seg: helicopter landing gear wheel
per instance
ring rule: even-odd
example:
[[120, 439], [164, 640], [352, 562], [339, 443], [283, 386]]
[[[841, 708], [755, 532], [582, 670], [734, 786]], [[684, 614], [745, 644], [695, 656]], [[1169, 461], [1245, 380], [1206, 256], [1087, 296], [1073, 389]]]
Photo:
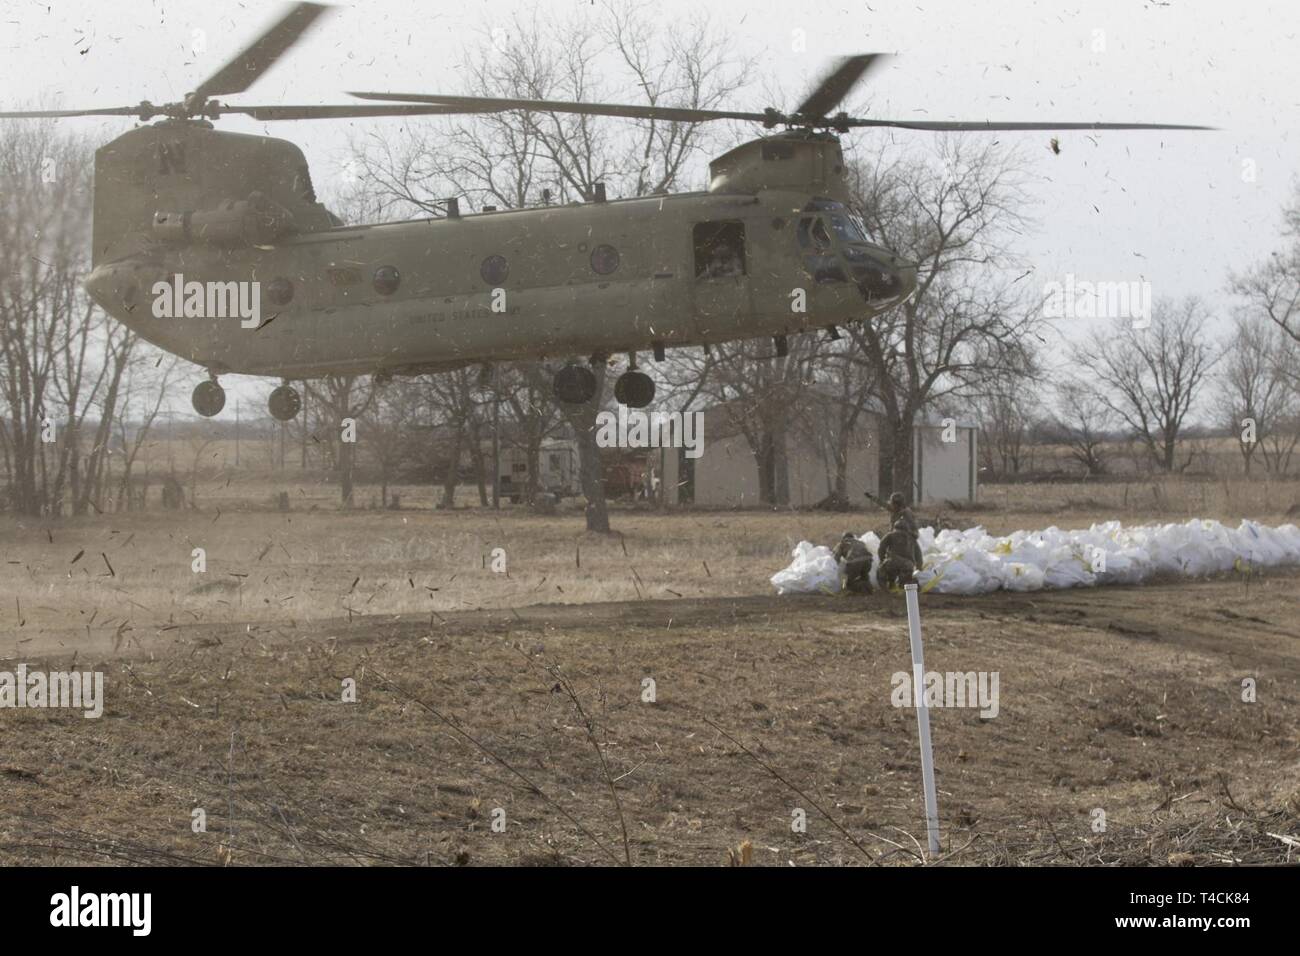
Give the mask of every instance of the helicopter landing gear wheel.
[[595, 395], [597, 383], [594, 373], [586, 367], [575, 365], [569, 365], [557, 372], [553, 381], [553, 391], [558, 400], [567, 404], [579, 405], [587, 403]]
[[226, 399], [225, 391], [215, 379], [211, 379], [198, 384], [192, 392], [192, 404], [195, 411], [202, 416], [210, 418], [220, 413], [224, 407]]
[[268, 398], [268, 405], [271, 415], [278, 421], [287, 422], [296, 417], [301, 408], [301, 399], [297, 391], [292, 386], [285, 384], [274, 389]]
[[615, 383], [614, 390], [615, 399], [620, 403], [632, 408], [643, 408], [647, 406], [653, 401], [656, 391], [656, 387], [653, 379], [645, 373], [635, 370], [630, 370], [620, 375]]

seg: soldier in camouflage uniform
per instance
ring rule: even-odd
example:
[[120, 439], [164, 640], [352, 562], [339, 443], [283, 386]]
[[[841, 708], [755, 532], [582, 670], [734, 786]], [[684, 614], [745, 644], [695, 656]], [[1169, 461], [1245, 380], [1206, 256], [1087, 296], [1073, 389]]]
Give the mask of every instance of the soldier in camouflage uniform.
[[869, 574], [872, 562], [872, 557], [866, 545], [851, 532], [846, 531], [833, 551], [833, 556], [843, 567], [845, 575], [844, 586], [849, 590], [862, 593], [869, 592], [871, 588]]
[[894, 523], [893, 530], [882, 539], [878, 551], [880, 565], [877, 576], [881, 588], [894, 587], [913, 582], [915, 572], [922, 566], [923, 560], [917, 537], [909, 531], [906, 520], [900, 516]]
[[904, 524], [905, 530], [915, 538], [919, 533], [919, 528], [911, 508], [906, 505], [904, 497], [900, 492], [895, 492], [890, 495], [888, 503], [890, 514], [891, 526], [896, 527], [901, 520]]

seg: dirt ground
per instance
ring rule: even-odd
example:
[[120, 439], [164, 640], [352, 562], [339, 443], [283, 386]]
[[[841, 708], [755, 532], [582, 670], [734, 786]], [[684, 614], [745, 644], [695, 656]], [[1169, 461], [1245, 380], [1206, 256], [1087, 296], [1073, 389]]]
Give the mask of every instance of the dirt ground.
[[[0, 528], [4, 583], [28, 595], [3, 621], [0, 670], [20, 660], [104, 670], [107, 705], [98, 721], [67, 711], [0, 711], [0, 863], [379, 864], [724, 864], [734, 855], [758, 865], [918, 864], [925, 841], [915, 712], [893, 704], [893, 673], [910, 671], [905, 613], [898, 595], [775, 598], [765, 583], [795, 540], [836, 534], [844, 515], [616, 515], [625, 535], [603, 542], [581, 534], [573, 517], [518, 519], [503, 530], [482, 514], [299, 516], [245, 513]], [[999, 673], [997, 716], [970, 709], [931, 709], [945, 864], [1278, 863], [1297, 857], [1282, 837], [1300, 840], [1300, 570], [1050, 593], [922, 597], [927, 670]], [[194, 596], [188, 544], [226, 520], [231, 573], [270, 570]], [[483, 567], [489, 544], [506, 539], [512, 563], [508, 577]], [[1001, 513], [985, 524], [1021, 526], [1089, 523]], [[272, 595], [317, 592], [288, 611]], [[1243, 702], [1243, 679], [1256, 680], [1256, 701]], [[374, 612], [401, 584], [408, 596]], [[343, 701], [345, 680], [356, 681], [356, 703]]]

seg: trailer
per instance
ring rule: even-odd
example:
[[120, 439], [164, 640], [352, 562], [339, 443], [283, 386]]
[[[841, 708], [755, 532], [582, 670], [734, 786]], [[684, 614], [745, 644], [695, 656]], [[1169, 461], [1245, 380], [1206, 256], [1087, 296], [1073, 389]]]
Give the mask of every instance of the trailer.
[[[543, 443], [538, 456], [538, 473], [535, 489], [540, 493], [548, 493], [560, 499], [581, 495], [577, 442], [572, 440], [552, 439]], [[500, 493], [516, 505], [525, 499], [529, 482], [529, 464], [526, 450], [518, 447], [502, 447], [500, 454]]]

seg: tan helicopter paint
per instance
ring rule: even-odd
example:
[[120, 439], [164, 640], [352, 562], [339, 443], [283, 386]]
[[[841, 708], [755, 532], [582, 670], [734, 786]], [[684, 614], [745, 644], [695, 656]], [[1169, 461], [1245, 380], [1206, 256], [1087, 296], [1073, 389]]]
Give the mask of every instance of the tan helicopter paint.
[[[335, 227], [311, 194], [303, 154], [286, 141], [216, 132], [205, 123], [168, 121], [132, 131], [102, 149], [97, 159], [96, 246], [99, 263], [87, 286], [101, 306], [153, 343], [212, 370], [300, 378], [336, 373], [419, 372], [501, 360], [606, 354], [788, 333], [866, 318], [899, 300], [867, 303], [853, 283], [815, 284], [802, 265], [795, 229], [809, 199], [844, 197], [842, 159], [837, 140], [823, 134], [769, 137], [739, 146], [711, 164], [710, 191], [507, 211], [358, 227]], [[151, 310], [153, 284], [180, 274], [184, 281], [260, 281], [262, 325], [250, 330], [234, 318], [155, 318]], [[294, 230], [265, 242], [209, 242], [188, 222], [256, 192], [290, 219]], [[741, 221], [745, 231], [745, 275], [697, 279], [692, 236], [696, 222]], [[485, 258], [504, 256], [509, 270], [496, 298], [481, 272]], [[591, 253], [602, 244], [617, 249], [620, 264], [609, 276], [594, 272]], [[390, 296], [377, 293], [372, 279], [380, 266], [396, 267], [401, 284]], [[291, 302], [276, 305], [267, 294], [272, 281], [286, 279], [294, 285]], [[791, 311], [791, 291], [806, 289], [807, 312]]]

